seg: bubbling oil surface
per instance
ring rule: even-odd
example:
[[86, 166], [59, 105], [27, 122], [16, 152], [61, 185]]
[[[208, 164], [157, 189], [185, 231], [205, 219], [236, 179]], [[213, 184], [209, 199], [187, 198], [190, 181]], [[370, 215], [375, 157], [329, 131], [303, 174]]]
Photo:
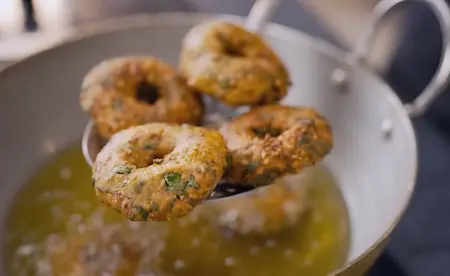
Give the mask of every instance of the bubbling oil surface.
[[350, 237], [347, 209], [334, 179], [324, 167], [318, 166], [308, 170], [310, 185], [309, 195], [310, 209], [294, 226], [280, 232], [262, 235], [249, 234], [245, 235], [228, 232], [212, 223], [213, 212], [209, 212], [215, 201], [202, 205], [186, 217], [168, 222], [151, 222], [143, 223], [126, 221], [122, 216], [107, 208], [97, 201], [90, 183], [91, 169], [86, 165], [77, 143], [63, 151], [33, 176], [18, 194], [10, 210], [4, 237], [5, 245], [4, 252], [7, 275], [159, 275], [213, 275], [217, 276], [272, 275], [282, 276], [287, 275], [326, 275], [344, 264], [348, 253]]

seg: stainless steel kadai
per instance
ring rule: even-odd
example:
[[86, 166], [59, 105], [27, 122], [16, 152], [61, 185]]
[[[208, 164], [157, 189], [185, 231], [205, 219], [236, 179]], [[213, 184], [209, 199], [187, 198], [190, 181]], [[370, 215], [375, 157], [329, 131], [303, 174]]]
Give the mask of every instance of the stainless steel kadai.
[[[411, 197], [416, 179], [417, 165], [417, 145], [410, 118], [420, 116], [442, 91], [447, 82], [450, 69], [449, 46], [450, 12], [444, 1], [423, 0], [435, 13], [442, 29], [444, 48], [441, 62], [436, 74], [420, 96], [412, 103], [404, 106], [385, 82], [364, 65], [364, 58], [372, 43], [372, 38], [378, 24], [391, 9], [399, 4], [418, 1], [382, 0], [374, 9], [372, 22], [355, 52], [347, 53], [332, 46], [287, 27], [272, 23], [264, 24], [279, 1], [261, 0], [256, 3], [248, 19], [227, 15], [184, 13], [167, 13], [135, 16], [111, 20], [80, 30], [78, 35], [61, 44], [20, 61], [0, 72], [0, 153], [0, 166], [3, 170], [0, 197], [1, 228], [4, 228], [6, 211], [20, 187], [43, 162], [51, 157], [51, 153], [66, 146], [80, 138], [88, 119], [78, 105], [78, 92], [83, 74], [98, 62], [109, 57], [132, 53], [157, 55], [176, 66], [181, 39], [192, 26], [209, 18], [221, 16], [240, 23], [246, 23], [249, 28], [260, 28], [264, 37], [282, 57], [290, 71], [294, 84], [284, 103], [291, 105], [313, 105], [329, 119], [334, 130], [335, 148], [324, 162], [338, 180], [350, 213], [352, 238], [347, 264], [333, 274], [338, 275], [360, 275], [368, 269], [384, 247], [386, 240], [404, 212]], [[3, 270], [3, 255], [0, 269]]]

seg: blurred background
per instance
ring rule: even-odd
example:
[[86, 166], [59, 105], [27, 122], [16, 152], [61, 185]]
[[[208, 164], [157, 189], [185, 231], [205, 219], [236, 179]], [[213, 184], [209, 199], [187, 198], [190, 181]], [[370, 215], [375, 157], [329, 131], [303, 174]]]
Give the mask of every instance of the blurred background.
[[[438, 99], [427, 114], [414, 122], [420, 149], [420, 169], [417, 189], [409, 209], [393, 236], [386, 251], [381, 257], [369, 275], [412, 275], [450, 275], [450, 220], [447, 213], [450, 208], [450, 132], [450, 92]], [[0, 67], [52, 46], [73, 34], [78, 27], [114, 17], [130, 15], [135, 13], [173, 11], [230, 13], [228, 14], [246, 15], [255, 1], [252, 0], [72, 0], [0, 0]], [[370, 57], [370, 64], [374, 66], [405, 102], [410, 101], [416, 97], [428, 82], [434, 73], [439, 61], [442, 43], [437, 22], [429, 10], [419, 1], [411, 1], [413, 3], [396, 12], [383, 24]], [[273, 21], [296, 28], [313, 36], [318, 37], [344, 49], [351, 50], [354, 46], [368, 21], [372, 9], [378, 1], [372, 0], [284, 0], [280, 6], [274, 17]]]

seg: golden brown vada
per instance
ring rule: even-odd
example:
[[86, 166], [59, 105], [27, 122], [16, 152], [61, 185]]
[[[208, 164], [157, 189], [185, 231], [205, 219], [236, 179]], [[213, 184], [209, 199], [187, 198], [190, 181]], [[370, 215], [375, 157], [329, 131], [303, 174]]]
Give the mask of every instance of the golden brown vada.
[[230, 106], [250, 105], [255, 106], [277, 102], [285, 96], [290, 85], [289, 75], [281, 60], [267, 44], [256, 34], [247, 31], [238, 25], [228, 22], [217, 20], [212, 20], [193, 27], [184, 38], [180, 60], [180, 70], [187, 81], [188, 85], [199, 91], [207, 94]]
[[243, 185], [262, 186], [270, 184], [277, 178], [287, 174], [296, 174], [304, 168], [315, 164], [327, 155], [333, 147], [333, 142], [331, 128], [325, 118], [312, 108], [304, 107], [293, 107], [277, 105], [260, 106], [235, 118], [221, 127], [220, 131], [227, 143], [228, 149], [228, 169], [225, 177], [232, 183]]
[[176, 71], [163, 61], [153, 57], [117, 57], [102, 62], [89, 71], [83, 80], [80, 98], [82, 108], [91, 115], [100, 134], [106, 138], [110, 138], [115, 133], [126, 128], [151, 122], [184, 123], [196, 125], [201, 121], [203, 114], [203, 109], [200, 97], [190, 90]]
[[98, 155], [93, 167], [93, 184], [97, 196], [102, 202], [123, 214], [130, 220], [168, 220], [185, 215], [209, 196], [221, 178], [226, 167], [226, 145], [222, 137], [217, 131], [188, 125], [170, 125], [162, 123], [151, 123], [146, 125], [136, 126], [116, 133]]

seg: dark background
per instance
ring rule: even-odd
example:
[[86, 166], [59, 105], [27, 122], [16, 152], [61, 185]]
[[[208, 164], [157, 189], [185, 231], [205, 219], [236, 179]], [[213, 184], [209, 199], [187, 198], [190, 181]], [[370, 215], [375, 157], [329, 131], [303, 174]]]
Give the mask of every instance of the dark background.
[[[438, 99], [427, 114], [413, 122], [418, 137], [420, 160], [418, 184], [411, 204], [406, 214], [392, 236], [387, 248], [369, 274], [371, 276], [423, 276], [450, 276], [450, 128], [450, 92]], [[437, 22], [424, 5], [409, 5], [404, 29], [400, 39], [400, 44], [391, 67], [384, 76], [403, 101], [410, 101], [419, 94], [432, 76], [437, 66], [441, 53], [441, 40]], [[186, 0], [174, 1], [162, 0], [158, 1], [134, 0], [66, 0], [71, 6], [71, 24], [75, 25], [133, 13], [171, 11], [214, 12], [246, 15], [254, 1], [250, 0]], [[301, 8], [293, 1], [284, 1], [275, 16], [273, 21], [293, 27], [336, 44], [336, 40], [319, 25], [311, 14]], [[26, 15], [24, 19], [24, 31], [40, 31], [39, 20], [33, 16], [31, 1], [23, 0]], [[91, 6], [96, 8], [95, 16], [85, 11]]]

